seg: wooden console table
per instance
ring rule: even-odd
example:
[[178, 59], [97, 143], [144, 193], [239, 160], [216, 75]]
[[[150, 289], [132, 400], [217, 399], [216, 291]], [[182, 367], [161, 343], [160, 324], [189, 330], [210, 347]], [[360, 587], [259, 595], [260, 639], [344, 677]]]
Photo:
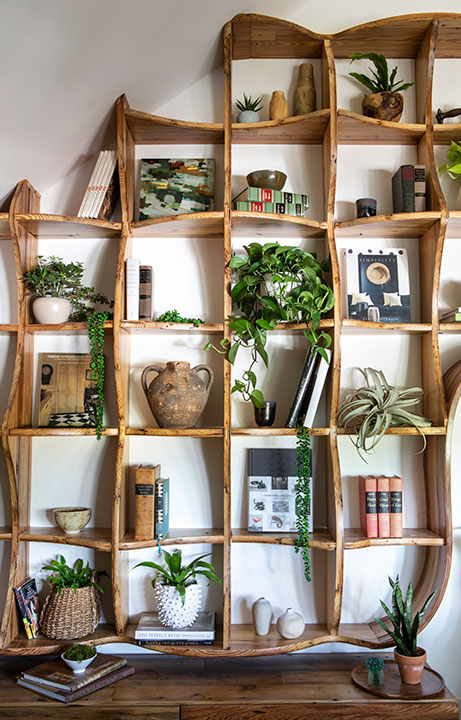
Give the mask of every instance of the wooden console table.
[[131, 656], [127, 660], [136, 667], [136, 674], [68, 705], [48, 699], [14, 684], [12, 678], [21, 671], [36, 664], [44, 658], [17, 657], [0, 659], [0, 719], [54, 720], [133, 720], [249, 720], [341, 720], [441, 720], [458, 718], [458, 701], [447, 688], [437, 698], [415, 701], [390, 701], [377, 698], [355, 687], [351, 680], [351, 669], [366, 659], [365, 654], [308, 654], [281, 657], [225, 659], [206, 659], [155, 655], [148, 657]]

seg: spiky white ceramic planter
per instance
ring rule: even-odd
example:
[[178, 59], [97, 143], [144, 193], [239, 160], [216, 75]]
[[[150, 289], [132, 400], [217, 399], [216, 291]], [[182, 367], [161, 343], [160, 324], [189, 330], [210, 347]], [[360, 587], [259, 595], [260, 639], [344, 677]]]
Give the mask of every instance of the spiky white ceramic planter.
[[197, 617], [200, 605], [201, 595], [201, 587], [197, 584], [193, 584], [186, 587], [186, 596], [184, 605], [182, 605], [181, 597], [174, 586], [170, 586], [158, 584], [155, 589], [155, 596], [157, 604], [157, 608], [160, 621], [165, 626], [173, 628], [182, 628], [191, 625]]

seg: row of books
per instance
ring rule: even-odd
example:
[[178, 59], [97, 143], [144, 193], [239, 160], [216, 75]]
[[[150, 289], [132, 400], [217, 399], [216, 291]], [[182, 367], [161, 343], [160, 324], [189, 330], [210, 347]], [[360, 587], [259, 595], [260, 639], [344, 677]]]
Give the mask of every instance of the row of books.
[[141, 616], [135, 631], [135, 640], [138, 645], [147, 646], [151, 644], [174, 645], [212, 645], [215, 640], [215, 612], [199, 612], [196, 620], [189, 627], [176, 629], [163, 626], [158, 618], [157, 613], [146, 613]]
[[50, 660], [24, 672], [17, 676], [16, 681], [18, 685], [25, 687], [42, 695], [67, 704], [87, 695], [106, 686], [133, 674], [136, 668], [127, 664], [127, 660], [121, 657], [98, 654], [82, 674], [76, 675], [65, 664], [61, 659]]
[[117, 154], [115, 150], [109, 150], [100, 152], [79, 210], [77, 216], [87, 218], [96, 218], [102, 220], [110, 220], [114, 211], [119, 195], [118, 182], [116, 170], [117, 158]]
[[126, 261], [125, 287], [126, 291], [126, 307], [125, 316], [127, 320], [143, 320], [150, 321], [152, 318], [152, 266], [144, 265], [140, 265], [140, 259], [136, 258], [128, 258]]
[[161, 465], [139, 465], [135, 472], [135, 540], [164, 539], [169, 534], [169, 503], [170, 487], [169, 478], [161, 478]]
[[457, 307], [446, 311], [442, 313], [440, 317], [440, 321], [444, 323], [461, 322], [461, 307]]
[[234, 206], [236, 210], [260, 212], [269, 212], [294, 216], [304, 217], [306, 212], [309, 207], [309, 196], [305, 194], [279, 191], [264, 188], [248, 187], [234, 198]]
[[306, 355], [299, 381], [285, 425], [285, 427], [291, 428], [300, 425], [307, 427], [312, 427], [318, 407], [325, 383], [332, 355], [331, 350], [326, 349], [327, 361], [317, 352], [313, 352], [311, 346], [309, 346]]
[[392, 537], [401, 538], [403, 533], [402, 524], [402, 494], [403, 486], [402, 479], [397, 476], [359, 476], [359, 494], [361, 529], [363, 534], [369, 538], [388, 538]]
[[399, 167], [392, 179], [393, 213], [410, 212], [422, 212], [426, 210], [426, 170], [424, 165], [415, 165], [407, 164]]

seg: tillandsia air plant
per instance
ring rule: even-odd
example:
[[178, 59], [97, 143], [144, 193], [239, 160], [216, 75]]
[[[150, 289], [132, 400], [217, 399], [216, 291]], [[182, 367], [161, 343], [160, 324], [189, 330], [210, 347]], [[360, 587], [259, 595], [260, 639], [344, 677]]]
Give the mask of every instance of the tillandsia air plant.
[[[364, 453], [369, 454], [384, 436], [388, 428], [409, 425], [418, 429], [431, 426], [431, 421], [422, 416], [409, 412], [407, 408], [420, 402], [423, 395], [423, 389], [416, 387], [400, 390], [389, 384], [382, 371], [371, 368], [359, 369], [365, 379], [366, 385], [348, 393], [338, 408], [338, 424], [344, 427], [352, 429], [357, 435], [349, 435], [359, 454], [365, 461]], [[423, 451], [426, 446], [425, 435], [421, 433], [423, 440]]]
[[452, 140], [446, 154], [446, 159], [448, 162], [438, 168], [440, 174], [447, 173], [451, 179], [459, 179], [461, 176], [461, 142], [457, 142]]
[[366, 87], [372, 93], [387, 92], [400, 92], [409, 89], [415, 82], [406, 83], [395, 79], [398, 71], [397, 65], [389, 74], [387, 61], [384, 56], [372, 52], [368, 53], [355, 52], [349, 56], [351, 63], [356, 60], [369, 59], [376, 68], [368, 67], [371, 73], [371, 77], [361, 73], [352, 72], [348, 73]]
[[425, 602], [421, 610], [417, 613], [413, 620], [412, 609], [413, 589], [411, 583], [408, 586], [405, 602], [399, 582], [398, 574], [394, 582], [389, 576], [389, 582], [392, 588], [392, 612], [382, 600], [379, 601], [382, 607], [391, 621], [393, 626], [393, 631], [388, 627], [382, 619], [376, 618], [374, 619], [394, 641], [400, 654], [407, 656], [415, 657], [420, 655], [417, 645], [417, 636], [421, 620], [434, 596], [435, 592], [431, 593]]
[[311, 476], [311, 444], [309, 432], [309, 428], [301, 426], [297, 428], [297, 478], [295, 503], [296, 507], [296, 524], [298, 536], [295, 546], [295, 553], [301, 552], [304, 563], [304, 574], [307, 581], [311, 582], [311, 571], [309, 551], [309, 533], [311, 529], [309, 526], [309, 519], [311, 504], [311, 490], [310, 486]]
[[102, 593], [103, 591], [102, 587], [94, 580], [100, 576], [108, 574], [104, 571], [97, 571], [90, 566], [88, 561], [85, 566], [82, 559], [77, 559], [71, 567], [67, 564], [65, 558], [61, 555], [58, 560], [51, 560], [48, 565], [43, 566], [41, 570], [47, 570], [51, 573], [45, 580], [56, 588], [59, 596], [64, 588], [71, 588], [76, 592], [78, 588], [93, 586]]
[[136, 568], [142, 566], [153, 568], [156, 572], [151, 583], [154, 590], [158, 581], [163, 585], [175, 587], [184, 606], [186, 595], [186, 588], [190, 585], [196, 583], [196, 578], [200, 575], [217, 582], [222, 586], [222, 581], [218, 578], [212, 565], [202, 559], [211, 553], [201, 555], [195, 558], [187, 565], [182, 565], [182, 551], [178, 549], [171, 553], [163, 549], [166, 567], [153, 562], [147, 561], [141, 562], [134, 566]]
[[243, 97], [243, 101], [237, 100], [235, 104], [239, 111], [243, 112], [247, 111], [258, 112], [263, 108], [262, 100], [262, 96], [259, 97], [253, 100], [251, 95], [247, 96], [244, 92]]
[[38, 256], [35, 267], [25, 272], [23, 278], [26, 288], [38, 297], [53, 297], [66, 298], [70, 303], [72, 308], [71, 321], [86, 321], [95, 309], [87, 304], [88, 303], [113, 307], [113, 301], [109, 300], [105, 295], [96, 291], [94, 287], [83, 285], [82, 280], [84, 272], [83, 262], [75, 262], [65, 263], [62, 258], [55, 256], [46, 257]]
[[264, 395], [258, 387], [254, 367], [260, 357], [268, 368], [269, 360], [266, 348], [267, 332], [283, 322], [305, 324], [304, 334], [311, 344], [313, 352], [317, 351], [327, 360], [325, 350], [331, 343], [331, 336], [319, 328], [321, 317], [333, 308], [334, 302], [334, 293], [323, 277], [330, 267], [329, 258], [320, 263], [311, 253], [294, 246], [283, 246], [276, 242], [264, 244], [254, 242], [244, 247], [246, 255], [233, 255], [228, 265], [235, 271], [235, 283], [230, 294], [237, 311], [228, 318], [228, 325], [233, 334], [233, 341], [222, 340], [219, 349], [208, 342], [206, 349], [212, 348], [226, 355], [230, 363], [234, 364], [239, 348], [250, 349], [251, 363], [240, 379], [235, 380], [231, 392], [240, 392], [245, 401], [251, 401], [258, 409], [264, 405]]
[[157, 317], [157, 322], [166, 322], [188, 324], [192, 324], [196, 327], [198, 327], [205, 322], [200, 318], [190, 318], [181, 316], [179, 312], [175, 309], [166, 311], [162, 314]]

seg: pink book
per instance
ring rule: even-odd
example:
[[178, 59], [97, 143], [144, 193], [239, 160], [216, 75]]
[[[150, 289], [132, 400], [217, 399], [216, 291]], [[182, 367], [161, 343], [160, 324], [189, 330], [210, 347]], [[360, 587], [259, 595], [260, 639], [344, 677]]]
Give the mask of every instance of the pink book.
[[377, 481], [376, 477], [367, 476], [369, 477], [359, 476], [359, 489], [360, 509], [361, 529], [364, 536], [369, 538], [378, 537], [377, 501]]
[[381, 538], [390, 538], [390, 510], [389, 477], [381, 476], [377, 480], [377, 496], [378, 518], [378, 536]]
[[402, 478], [394, 476], [390, 478], [390, 537], [402, 537], [403, 533], [402, 524], [402, 493], [403, 487]]

